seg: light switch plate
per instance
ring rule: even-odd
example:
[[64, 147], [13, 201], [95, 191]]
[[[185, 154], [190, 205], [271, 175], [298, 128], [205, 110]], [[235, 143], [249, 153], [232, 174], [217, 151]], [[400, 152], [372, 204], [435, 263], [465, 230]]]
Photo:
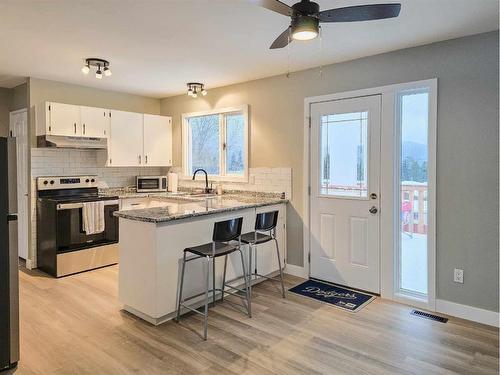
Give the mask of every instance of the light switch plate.
[[464, 271], [461, 269], [454, 269], [454, 282], [461, 283], [465, 282], [464, 281]]

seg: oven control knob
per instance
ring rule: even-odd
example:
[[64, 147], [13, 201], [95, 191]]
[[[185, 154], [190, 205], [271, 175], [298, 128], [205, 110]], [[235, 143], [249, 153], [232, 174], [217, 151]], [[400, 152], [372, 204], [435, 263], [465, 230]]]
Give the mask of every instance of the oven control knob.
[[51, 180], [50, 183], [52, 186], [54, 184], [54, 180]]
[[91, 182], [94, 183], [95, 181], [95, 179], [91, 179]]
[[88, 179], [86, 179], [85, 182], [88, 183], [91, 181]]
[[48, 183], [47, 179], [46, 181], [45, 179], [43, 182], [44, 185], [47, 185]]

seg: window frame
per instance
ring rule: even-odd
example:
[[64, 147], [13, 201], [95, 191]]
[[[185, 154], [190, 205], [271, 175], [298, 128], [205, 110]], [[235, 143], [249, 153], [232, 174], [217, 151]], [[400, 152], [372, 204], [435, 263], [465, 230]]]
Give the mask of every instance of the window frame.
[[[248, 182], [249, 166], [249, 126], [248, 105], [240, 105], [240, 106], [221, 108], [203, 111], [186, 113], [182, 113], [182, 174], [181, 179], [187, 180], [192, 178], [189, 162], [190, 158], [189, 153], [190, 136], [188, 120], [192, 117], [196, 117], [214, 115], [219, 115], [219, 160], [220, 174], [217, 175], [209, 174], [209, 179], [217, 181], [244, 182]], [[242, 175], [226, 174], [226, 150], [222, 147], [226, 140], [226, 115], [232, 113], [242, 113], [244, 122], [244, 137], [243, 154], [244, 158], [243, 162], [244, 170]]]

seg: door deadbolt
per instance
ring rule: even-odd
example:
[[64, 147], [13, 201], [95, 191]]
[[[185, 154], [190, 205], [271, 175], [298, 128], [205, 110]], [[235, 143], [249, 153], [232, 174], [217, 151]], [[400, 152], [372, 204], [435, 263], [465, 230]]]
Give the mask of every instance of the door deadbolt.
[[374, 200], [377, 199], [377, 194], [375, 193], [371, 193], [370, 195], [370, 199]]
[[369, 209], [369, 212], [374, 215], [374, 213], [375, 215], [378, 211], [377, 207], [373, 206]]

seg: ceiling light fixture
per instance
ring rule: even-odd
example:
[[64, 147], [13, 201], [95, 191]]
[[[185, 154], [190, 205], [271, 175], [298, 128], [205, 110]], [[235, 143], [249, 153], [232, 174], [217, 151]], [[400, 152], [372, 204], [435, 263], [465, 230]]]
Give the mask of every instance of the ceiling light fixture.
[[96, 68], [95, 78], [99, 79], [103, 79], [103, 75], [107, 77], [111, 76], [112, 74], [111, 70], [109, 66], [110, 65], [109, 61], [98, 58], [87, 58], [84, 65], [81, 70], [83, 74], [87, 75], [90, 71], [92, 66]]
[[200, 93], [204, 96], [206, 96], [208, 92], [207, 91], [204, 87], [204, 84], [196, 82], [189, 82], [191, 83], [187, 83], [188, 90], [187, 91], [187, 95], [192, 97], [197, 99], [198, 93]]
[[309, 16], [299, 16], [292, 19], [291, 29], [292, 39], [297, 40], [304, 41], [311, 40], [317, 37], [319, 33], [319, 20], [317, 17]]

